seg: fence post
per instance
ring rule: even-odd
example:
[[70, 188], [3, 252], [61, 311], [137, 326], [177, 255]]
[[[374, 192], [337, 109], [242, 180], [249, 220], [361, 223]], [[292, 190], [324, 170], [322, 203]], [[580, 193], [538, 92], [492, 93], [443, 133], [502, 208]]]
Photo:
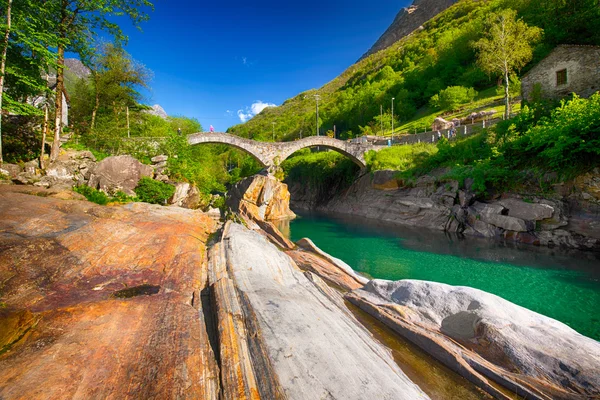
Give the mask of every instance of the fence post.
[[465, 129], [463, 129], [464, 131], [464, 135], [467, 135], [467, 126], [466, 125], [462, 127]]

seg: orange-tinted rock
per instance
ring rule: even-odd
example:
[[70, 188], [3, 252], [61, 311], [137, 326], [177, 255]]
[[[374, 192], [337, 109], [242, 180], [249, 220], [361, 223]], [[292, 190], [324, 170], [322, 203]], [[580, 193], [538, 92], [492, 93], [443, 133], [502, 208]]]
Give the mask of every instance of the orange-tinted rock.
[[295, 218], [295, 214], [289, 209], [290, 194], [286, 184], [279, 182], [274, 176], [259, 175], [255, 175], [238, 182], [228, 193], [227, 205], [232, 211], [242, 213], [256, 221], [264, 221]]
[[208, 338], [199, 296], [207, 281], [205, 245], [208, 236], [215, 228], [215, 222], [201, 213], [189, 210], [136, 203], [123, 206], [103, 207], [84, 201], [63, 200], [19, 193], [1, 187], [0, 192], [0, 280], [3, 284], [0, 299], [0, 399], [111, 398], [199, 398], [216, 399], [219, 391], [219, 372]]

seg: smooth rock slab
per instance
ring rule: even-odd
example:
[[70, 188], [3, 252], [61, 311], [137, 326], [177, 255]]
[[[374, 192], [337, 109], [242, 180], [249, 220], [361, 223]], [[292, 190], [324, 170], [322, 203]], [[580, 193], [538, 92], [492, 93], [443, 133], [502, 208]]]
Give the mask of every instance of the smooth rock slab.
[[[390, 281], [373, 280], [363, 288], [353, 291], [349, 298], [353, 302], [371, 304], [378, 308], [395, 314], [397, 318], [432, 332], [438, 332], [452, 339], [444, 345], [452, 351], [455, 346], [454, 341], [484, 358], [489, 364], [477, 361], [476, 357], [469, 356], [470, 351], [462, 351], [467, 358], [501, 377], [518, 385], [527, 385], [531, 393], [528, 398], [550, 398], [561, 399], [594, 398], [600, 395], [600, 343], [578, 333], [563, 323], [526, 309], [492, 294], [468, 287], [457, 287], [439, 283], [413, 280]], [[531, 394], [540, 392], [545, 395], [537, 397]]]
[[398, 367], [388, 351], [373, 338], [354, 318], [344, 306], [312, 281], [296, 267], [288, 256], [280, 251], [262, 236], [238, 224], [230, 224], [223, 239], [229, 271], [238, 288], [248, 300], [255, 312], [267, 351], [285, 394], [291, 399], [419, 399], [428, 398]]

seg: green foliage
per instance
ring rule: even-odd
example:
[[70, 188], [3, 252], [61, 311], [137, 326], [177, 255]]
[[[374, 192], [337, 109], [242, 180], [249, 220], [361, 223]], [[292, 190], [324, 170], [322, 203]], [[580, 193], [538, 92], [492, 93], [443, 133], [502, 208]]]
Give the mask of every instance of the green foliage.
[[85, 185], [73, 188], [74, 191], [85, 196], [87, 200], [95, 203], [101, 205], [106, 205], [110, 203], [117, 203], [122, 204], [133, 201], [136, 201], [136, 198], [128, 196], [120, 190], [112, 197], [103, 192]]
[[393, 146], [379, 151], [379, 152], [370, 151], [365, 156], [368, 169], [372, 171], [388, 169], [402, 171], [416, 167], [421, 160], [436, 153], [439, 149], [433, 144], [423, 143], [411, 145]]
[[154, 204], [159, 204], [164, 205], [167, 201], [175, 193], [175, 187], [171, 185], [151, 179], [153, 178], [144, 177], [139, 180], [138, 186], [135, 189], [135, 193], [140, 201]]
[[430, 99], [430, 103], [433, 107], [445, 110], [455, 110], [460, 105], [472, 102], [477, 95], [477, 91], [472, 88], [468, 88], [460, 86], [451, 86], [442, 90]]
[[510, 105], [509, 100], [510, 84], [509, 77], [533, 59], [533, 45], [540, 41], [543, 31], [538, 27], [530, 27], [521, 19], [517, 19], [517, 11], [510, 9], [505, 9], [491, 15], [485, 24], [485, 35], [472, 46], [478, 51], [477, 58], [477, 63], [484, 72], [502, 76], [505, 88], [505, 114], [507, 118], [510, 114]]
[[308, 186], [323, 194], [332, 188], [343, 188], [350, 185], [359, 169], [357, 165], [345, 156], [333, 151], [319, 152], [311, 152], [309, 148], [297, 152], [282, 163], [282, 167], [285, 173], [285, 180], [288, 182], [297, 182]]

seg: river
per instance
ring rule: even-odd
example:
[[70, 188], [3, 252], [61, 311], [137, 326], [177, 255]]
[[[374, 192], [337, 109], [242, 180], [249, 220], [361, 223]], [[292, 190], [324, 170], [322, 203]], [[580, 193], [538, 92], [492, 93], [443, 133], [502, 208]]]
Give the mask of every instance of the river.
[[594, 253], [521, 245], [471, 237], [462, 238], [436, 231], [403, 227], [356, 217], [301, 214], [296, 220], [280, 225], [281, 230], [295, 241], [305, 237], [311, 238], [317, 246], [326, 252], [343, 260], [357, 271], [370, 277], [389, 280], [414, 279], [433, 281], [476, 288], [489, 292], [534, 311], [561, 321], [584, 335], [600, 341], [600, 255]]

